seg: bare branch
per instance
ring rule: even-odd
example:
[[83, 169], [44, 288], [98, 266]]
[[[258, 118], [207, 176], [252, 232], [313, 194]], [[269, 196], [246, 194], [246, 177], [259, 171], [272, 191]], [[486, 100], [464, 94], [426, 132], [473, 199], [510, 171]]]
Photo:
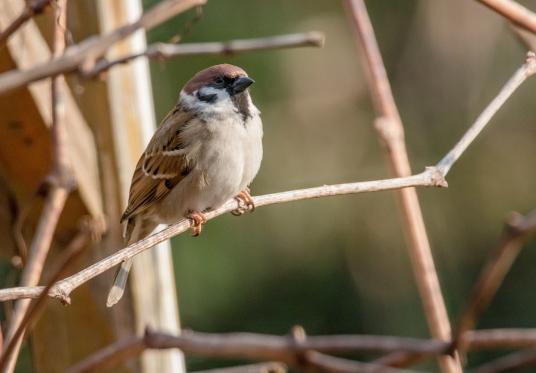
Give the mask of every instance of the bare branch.
[[460, 157], [479, 134], [490, 121], [497, 111], [503, 106], [506, 101], [526, 79], [536, 73], [536, 55], [532, 52], [528, 52], [525, 64], [520, 67], [508, 81], [497, 95], [484, 110], [459, 141], [437, 165], [437, 166], [445, 177], [452, 166]]
[[[74, 179], [68, 164], [67, 147], [67, 139], [65, 131], [65, 107], [59, 87], [67, 85], [60, 83], [65, 78], [61, 75], [53, 78], [51, 83], [52, 111], [53, 120], [51, 133], [53, 154], [52, 158], [52, 169], [48, 177], [50, 188], [30, 251], [28, 260], [22, 274], [21, 284], [25, 286], [34, 286], [38, 284], [52, 241], [54, 232], [68, 196], [74, 185]], [[10, 320], [6, 340], [6, 349], [2, 355], [0, 372], [13, 372], [25, 331], [25, 327], [33, 314], [29, 300], [23, 299], [17, 302], [13, 316]], [[57, 57], [63, 54], [65, 47], [66, 15], [67, 0], [58, 0], [54, 20], [54, 28], [53, 57]]]
[[464, 311], [461, 315], [459, 320], [458, 325], [453, 337], [453, 349], [459, 346], [462, 351], [465, 347], [462, 342], [462, 337], [466, 331], [473, 329], [478, 318], [491, 301], [518, 254], [527, 237], [536, 230], [536, 209], [525, 216], [515, 213], [506, 222], [502, 240], [496, 250], [492, 253], [479, 278], [474, 288], [473, 293]]
[[30, 0], [26, 2], [26, 6], [19, 16], [8, 26], [4, 30], [0, 32], [0, 46], [15, 32], [23, 25], [34, 16], [43, 12], [46, 7], [50, 5], [51, 0]]
[[223, 42], [190, 43], [182, 44], [156, 43], [149, 46], [146, 51], [139, 53], [125, 56], [109, 62], [105, 59], [99, 60], [92, 69], [80, 73], [86, 78], [92, 78], [98, 75], [116, 65], [127, 63], [134, 59], [143, 56], [155, 59], [167, 59], [184, 56], [201, 55], [212, 55], [217, 54], [230, 55], [260, 50], [266, 50], [312, 46], [317, 47], [322, 47], [324, 43], [324, 37], [323, 33], [317, 32], [309, 32], [305, 33], [291, 34], [270, 37], [249, 39], [240, 39]]
[[[289, 191], [253, 197], [256, 207], [274, 204], [322, 197], [389, 190], [414, 186], [447, 186], [444, 180], [432, 166], [422, 173], [410, 177], [361, 182], [344, 184], [328, 185], [312, 188]], [[85, 282], [128, 259], [133, 257], [163, 241], [188, 230], [191, 225], [191, 221], [183, 219], [176, 223], [131, 245], [92, 265], [72, 276], [61, 281], [51, 289], [49, 295], [59, 299], [66, 303], [70, 302], [69, 296], [71, 292]], [[36, 298], [42, 291], [44, 287], [25, 287], [25, 288], [0, 289], [0, 301], [11, 300], [21, 298]], [[223, 206], [205, 214], [208, 220], [236, 209], [238, 205], [237, 200], [231, 199]]]
[[[308, 337], [298, 344], [289, 336], [284, 337], [258, 334], [244, 333], [214, 334], [185, 331], [180, 336], [175, 336], [164, 333], [154, 332], [147, 329], [144, 336], [117, 342], [108, 346], [69, 369], [69, 373], [96, 371], [108, 369], [128, 359], [138, 355], [145, 349], [157, 349], [178, 348], [186, 354], [196, 356], [203, 356], [223, 358], [241, 358], [253, 360], [275, 360], [290, 365], [303, 368], [302, 358], [304, 357], [303, 353], [315, 350], [325, 352], [364, 351], [392, 351], [407, 348], [433, 353], [432, 349], [447, 348], [446, 344], [409, 338], [384, 337], [380, 336], [331, 336]], [[320, 365], [322, 360], [327, 364], [332, 365], [316, 355], [314, 365]]]
[[[358, 46], [362, 49], [365, 64], [368, 68], [368, 78], [377, 117], [375, 125], [378, 135], [385, 147], [392, 171], [395, 176], [402, 177], [411, 174], [411, 170], [404, 139], [404, 129], [391, 89], [370, 19], [363, 0], [347, 0], [348, 12], [354, 27]], [[406, 236], [408, 241], [415, 277], [417, 282], [431, 334], [436, 338], [445, 341], [450, 339], [450, 325], [436, 270], [419, 203], [415, 189], [410, 188], [398, 191], [398, 195]], [[440, 364], [443, 372], [462, 372], [461, 366], [458, 360], [447, 357], [440, 359]]]
[[[307, 368], [307, 364], [316, 368], [329, 367], [329, 371], [348, 372], [339, 363], [356, 371], [364, 371], [380, 367], [377, 360], [372, 364], [345, 360], [337, 361], [326, 353], [337, 354], [357, 352], [399, 352], [419, 354], [420, 358], [449, 353], [450, 343], [433, 340], [390, 336], [358, 335], [308, 336], [298, 343], [290, 336], [278, 336], [248, 333], [235, 333], [221, 334], [201, 333], [188, 330], [177, 336], [147, 330], [145, 335], [116, 342], [98, 351], [70, 369], [70, 373], [103, 370], [117, 365], [140, 354], [144, 349], [155, 349], [178, 348], [187, 355], [217, 358], [243, 358], [253, 360], [274, 360], [300, 368]], [[466, 332], [465, 343], [471, 351], [486, 348], [514, 348], [536, 346], [536, 330], [502, 329]]]
[[136, 31], [141, 28], [149, 30], [172, 17], [193, 7], [205, 4], [207, 0], [164, 0], [153, 7], [146, 12], [136, 21], [121, 27], [107, 34], [97, 37], [91, 37], [81, 42], [66, 49], [64, 54], [55, 58], [50, 62], [42, 64], [30, 69], [21, 71], [17, 70], [10, 71], [0, 74], [0, 93], [4, 93], [13, 89], [41, 79], [59, 74], [67, 73], [75, 71], [79, 69], [88, 70], [95, 64], [95, 61], [106, 53], [107, 49], [117, 42], [127, 37]]
[[536, 349], [530, 349], [528, 350], [515, 352], [491, 361], [480, 366], [469, 372], [473, 373], [495, 373], [510, 372], [531, 366], [536, 365]]
[[17, 348], [18, 341], [22, 338], [25, 331], [37, 316], [39, 311], [43, 308], [49, 298], [45, 295], [59, 279], [65, 275], [67, 270], [75, 261], [83, 251], [89, 241], [90, 234], [86, 229], [78, 233], [67, 247], [62, 255], [58, 267], [54, 272], [48, 283], [44, 288], [44, 292], [34, 301], [29, 306], [21, 322], [6, 346], [0, 358], [0, 371], [6, 371], [6, 366], [9, 365], [12, 358], [17, 359], [13, 354]]
[[511, 0], [476, 0], [478, 1], [499, 14], [506, 18], [513, 23], [526, 29], [536, 34], [536, 16], [533, 12], [516, 2]]

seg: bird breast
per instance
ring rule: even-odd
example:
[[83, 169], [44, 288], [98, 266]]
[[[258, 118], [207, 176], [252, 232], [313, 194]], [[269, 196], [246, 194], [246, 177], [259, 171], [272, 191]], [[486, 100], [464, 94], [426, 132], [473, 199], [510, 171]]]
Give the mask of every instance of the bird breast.
[[196, 131], [192, 134], [187, 151], [188, 156], [193, 162], [195, 166], [189, 174], [175, 186], [168, 196], [162, 202], [158, 211], [162, 222], [170, 224], [184, 216], [190, 211], [202, 211], [216, 208], [222, 205], [229, 199], [235, 196], [251, 182], [259, 169], [262, 156], [262, 125], [258, 114], [244, 121], [239, 115], [221, 119], [206, 120], [195, 125]]

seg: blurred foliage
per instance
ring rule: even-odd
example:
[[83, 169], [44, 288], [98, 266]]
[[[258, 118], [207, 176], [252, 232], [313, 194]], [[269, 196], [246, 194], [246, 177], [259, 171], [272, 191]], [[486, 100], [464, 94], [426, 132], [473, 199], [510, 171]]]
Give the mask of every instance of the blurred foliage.
[[[357, 333], [428, 336], [427, 329], [392, 193], [373, 193], [265, 207], [239, 218], [228, 216], [211, 221], [199, 239], [183, 235], [173, 240], [176, 276], [183, 327], [212, 332], [244, 331], [286, 334], [294, 324], [302, 324], [309, 334]], [[238, 56], [190, 57], [151, 64], [157, 116], [162, 119], [177, 98], [181, 86], [197, 71], [213, 64], [227, 62], [244, 67], [257, 82], [252, 91], [255, 103], [263, 111], [265, 156], [260, 173], [251, 188], [255, 194], [333, 183], [389, 177], [373, 128], [373, 113], [362, 67], [341, 2], [329, 0], [210, 0], [199, 22], [182, 38], [183, 42], [226, 40], [312, 30], [324, 31], [326, 35], [325, 48], [258, 52]], [[458, 139], [524, 59], [525, 50], [500, 17], [475, 2], [456, 0], [446, 2], [397, 0], [387, 2], [369, 1], [369, 8], [404, 123], [410, 156], [415, 172], [438, 161]], [[486, 258], [498, 240], [505, 216], [513, 209], [524, 213], [536, 206], [536, 107], [534, 103], [535, 78], [518, 90], [449, 174], [447, 190], [421, 189], [419, 194], [440, 278], [451, 319], [456, 319]], [[528, 243], [478, 327], [536, 327], [536, 302], [530, 285], [535, 283], [536, 239]], [[149, 42], [171, 40], [195, 14], [191, 11], [149, 33]], [[205, 359], [189, 359], [189, 369], [197, 370], [227, 363]], [[471, 353], [467, 364], [472, 367], [498, 353]], [[523, 3], [535, 9], [536, 0]], [[146, 0], [146, 8], [158, 1]]]

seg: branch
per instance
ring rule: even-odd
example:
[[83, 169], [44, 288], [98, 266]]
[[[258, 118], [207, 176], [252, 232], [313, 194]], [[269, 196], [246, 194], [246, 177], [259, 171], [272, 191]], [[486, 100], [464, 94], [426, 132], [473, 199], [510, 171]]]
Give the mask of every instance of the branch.
[[[410, 177], [321, 186], [312, 188], [289, 191], [253, 197], [254, 202], [256, 207], [280, 203], [331, 196], [390, 190], [401, 188], [420, 186], [431, 186], [446, 187], [446, 181], [436, 171], [434, 167], [429, 167], [422, 173]], [[126, 260], [131, 258], [165, 240], [184, 232], [190, 228], [191, 222], [185, 218], [178, 222], [131, 245], [103, 259], [72, 276], [61, 281], [51, 289], [49, 295], [59, 299], [66, 303], [70, 302], [69, 296], [72, 291], [89, 280]], [[36, 298], [42, 291], [44, 287], [20, 287], [0, 290], [0, 301], [11, 300], [21, 298]], [[234, 210], [239, 206], [236, 200], [232, 199], [216, 210], [205, 213], [205, 217], [209, 220], [223, 214]]]
[[164, 0], [151, 8], [146, 12], [136, 21], [128, 24], [106, 34], [98, 37], [90, 37], [81, 42], [66, 49], [64, 54], [54, 58], [49, 62], [41, 64], [31, 69], [21, 71], [17, 70], [10, 71], [0, 74], [0, 93], [4, 93], [13, 89], [44, 78], [75, 71], [79, 69], [88, 70], [94, 65], [96, 60], [105, 54], [108, 49], [117, 42], [127, 37], [139, 29], [149, 30], [172, 17], [189, 9], [195, 6], [206, 4], [206, 0]]
[[516, 2], [511, 0], [476, 0], [478, 1], [492, 10], [498, 13], [509, 20], [513, 23], [535, 34], [536, 34], [536, 16], [533, 12]]
[[374, 351], [379, 352], [393, 351], [407, 348], [421, 352], [436, 353], [438, 349], [448, 347], [445, 343], [407, 338], [372, 336], [309, 336], [298, 344], [291, 336], [276, 336], [246, 333], [214, 334], [185, 331], [179, 336], [175, 336], [146, 329], [145, 334], [141, 337], [134, 337], [114, 343], [97, 352], [69, 369], [69, 373], [105, 370], [140, 354], [146, 349], [159, 349], [178, 348], [187, 355], [212, 357], [217, 358], [237, 358], [253, 360], [273, 360], [297, 367], [304, 367], [301, 361], [303, 353], [314, 350], [323, 352]]
[[520, 67], [513, 75], [503, 87], [499, 93], [488, 105], [459, 141], [437, 165], [437, 166], [445, 177], [452, 166], [460, 157], [490, 121], [499, 109], [503, 106], [506, 101], [526, 79], [536, 73], [536, 55], [532, 52], [528, 52], [525, 64]]
[[[252, 360], [278, 361], [295, 367], [302, 368], [312, 365], [317, 368], [321, 368], [323, 364], [329, 364], [331, 371], [348, 371], [343, 369], [335, 369], [334, 365], [351, 363], [355, 370], [373, 367], [379, 368], [379, 364], [361, 363], [349, 360], [335, 361], [333, 357], [324, 354], [339, 354], [360, 352], [371, 353], [406, 352], [428, 357], [448, 353], [451, 344], [442, 341], [403, 337], [366, 335], [350, 335], [308, 336], [298, 342], [291, 336], [279, 336], [249, 333], [238, 333], [216, 334], [195, 332], [186, 330], [179, 337], [146, 329], [145, 336], [130, 338], [116, 342], [98, 351], [69, 369], [69, 373], [106, 370], [140, 354], [147, 349], [159, 349], [178, 348], [187, 355], [217, 358], [242, 358]], [[496, 329], [467, 332], [464, 336], [466, 344], [471, 351], [486, 348], [510, 348], [536, 346], [536, 330], [516, 329]]]
[[523, 244], [530, 234], [536, 231], [536, 209], [525, 216], [515, 213], [511, 215], [505, 225], [503, 237], [496, 250], [493, 252], [481, 273], [479, 278], [474, 288], [473, 293], [463, 313], [461, 314], [456, 331], [453, 337], [453, 349], [457, 348], [459, 344], [462, 351], [465, 347], [462, 343], [462, 337], [466, 331], [473, 329], [478, 318], [489, 304], [517, 256]]
[[92, 78], [100, 74], [114, 66], [119, 64], [123, 64], [139, 57], [144, 56], [155, 59], [168, 59], [182, 56], [203, 55], [230, 55], [253, 51], [312, 46], [317, 47], [322, 47], [324, 43], [324, 37], [323, 33], [317, 32], [308, 32], [304, 33], [292, 34], [261, 38], [232, 40], [224, 42], [212, 42], [180, 44], [158, 43], [152, 44], [143, 52], [129, 55], [110, 61], [103, 59], [98, 61], [92, 69], [80, 72], [86, 78]]
[[[411, 170], [404, 139], [404, 129], [391, 89], [370, 19], [363, 0], [347, 0], [346, 3], [356, 36], [358, 47], [362, 50], [365, 64], [368, 68], [368, 80], [377, 116], [375, 126], [377, 133], [385, 148], [392, 172], [395, 176], [402, 177], [411, 174]], [[448, 317], [429, 243], [423, 218], [415, 189], [409, 188], [398, 192], [405, 233], [408, 241], [415, 276], [431, 333], [435, 338], [445, 341], [449, 340], [451, 331]], [[446, 372], [462, 372], [461, 366], [458, 360], [447, 357], [440, 359], [441, 371]]]
[[12, 338], [7, 344], [0, 358], [0, 371], [6, 371], [6, 366], [10, 364], [10, 359], [16, 359], [14, 353], [17, 348], [18, 343], [17, 341], [21, 340], [25, 331], [34, 320], [46, 304], [48, 297], [44, 296], [60, 278], [64, 276], [69, 268], [81, 254], [89, 241], [90, 233], [86, 230], [78, 232], [63, 253], [58, 266], [48, 283], [44, 288], [44, 292], [34, 301], [29, 306], [20, 324], [14, 333]]
[[495, 373], [510, 372], [531, 366], [536, 365], [536, 349], [530, 349], [528, 350], [515, 352], [491, 361], [480, 366], [469, 372], [473, 373]]
[[[49, 175], [48, 180], [50, 187], [30, 251], [28, 260], [22, 274], [21, 284], [25, 286], [34, 286], [38, 284], [52, 241], [54, 232], [68, 196], [74, 185], [72, 174], [68, 164], [67, 147], [67, 139], [65, 131], [65, 107], [59, 87], [66, 86], [63, 75], [53, 77], [51, 84], [52, 126], [51, 132], [52, 138], [52, 169]], [[25, 332], [25, 327], [32, 316], [34, 309], [30, 308], [29, 300], [24, 299], [17, 302], [14, 313], [10, 320], [6, 340], [6, 349], [2, 355], [0, 372], [13, 372]], [[66, 15], [67, 0], [58, 0], [54, 18], [53, 56], [57, 57], [63, 54], [65, 47]]]
[[0, 45], [7, 41], [8, 38], [23, 25], [34, 16], [43, 12], [46, 7], [50, 5], [51, 0], [31, 0], [26, 2], [26, 5], [24, 9], [18, 17], [0, 33]]

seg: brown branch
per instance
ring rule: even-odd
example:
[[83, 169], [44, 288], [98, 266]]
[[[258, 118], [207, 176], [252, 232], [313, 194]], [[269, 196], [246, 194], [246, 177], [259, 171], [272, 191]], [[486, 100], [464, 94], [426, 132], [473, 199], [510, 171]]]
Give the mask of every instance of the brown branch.
[[476, 0], [506, 18], [513, 23], [536, 34], [536, 14], [513, 0]]
[[[30, 251], [28, 260], [23, 270], [21, 282], [23, 286], [33, 286], [37, 285], [41, 276], [44, 264], [48, 255], [56, 227], [69, 193], [73, 187], [74, 181], [68, 164], [67, 147], [67, 142], [65, 130], [65, 109], [60, 88], [64, 76], [60, 75], [53, 78], [51, 84], [52, 96], [52, 127], [51, 131], [53, 152], [52, 159], [52, 169], [47, 180], [50, 185], [50, 188]], [[27, 322], [31, 316], [29, 300], [24, 299], [17, 302], [14, 313], [10, 321], [6, 338], [6, 347], [11, 350], [5, 350], [1, 360], [2, 364], [1, 372], [12, 372], [15, 366]], [[53, 58], [63, 55], [65, 48], [66, 14], [67, 0], [58, 0], [55, 12], [54, 23]]]
[[189, 9], [195, 6], [206, 4], [206, 0], [164, 0], [155, 5], [141, 16], [138, 20], [121, 27], [102, 36], [96, 36], [88, 38], [81, 42], [66, 49], [64, 54], [58, 56], [47, 62], [30, 69], [21, 71], [17, 70], [8, 71], [0, 75], [0, 93], [4, 93], [8, 91], [28, 84], [35, 81], [60, 74], [70, 73], [79, 69], [88, 70], [93, 66], [96, 60], [104, 55], [108, 49], [117, 42], [129, 36], [139, 29], [149, 30], [172, 17]]
[[313, 371], [318, 372], [316, 371], [335, 373], [370, 373], [374, 372], [389, 373], [423, 373], [414, 370], [400, 369], [378, 365], [371, 363], [365, 363], [347, 359], [336, 357], [313, 351], [305, 352], [306, 367], [311, 367]]
[[19, 29], [23, 25], [34, 16], [43, 12], [46, 7], [50, 5], [51, 0], [28, 0], [24, 9], [18, 17], [0, 33], [0, 45], [7, 41], [11, 35]]
[[536, 365], [536, 348], [527, 350], [515, 352], [491, 361], [480, 366], [470, 371], [472, 373], [495, 373], [510, 372], [531, 366]]
[[[368, 79], [377, 116], [375, 126], [378, 136], [385, 147], [392, 172], [395, 176], [401, 177], [411, 174], [411, 170], [404, 139], [404, 128], [393, 97], [385, 68], [368, 14], [363, 0], [346, 0], [348, 10], [356, 35], [357, 43], [363, 53], [365, 64], [368, 68]], [[423, 303], [426, 317], [433, 337], [445, 341], [450, 339], [450, 325], [436, 270], [419, 203], [415, 189], [409, 188], [397, 192], [404, 224], [404, 229], [409, 246], [415, 276]], [[440, 359], [440, 364], [443, 372], [461, 372], [461, 366], [458, 360], [447, 357]]]
[[[273, 360], [297, 367], [303, 368], [302, 353], [315, 350], [325, 352], [340, 352], [352, 350], [373, 351], [391, 351], [401, 348], [411, 348], [431, 353], [433, 349], [437, 350], [439, 346], [447, 348], [446, 344], [430, 341], [420, 341], [416, 339], [375, 336], [358, 336], [354, 338], [343, 336], [309, 337], [298, 344], [290, 337], [285, 337], [246, 333], [214, 334], [186, 331], [178, 336], [155, 332], [147, 329], [143, 337], [135, 337], [114, 343], [97, 352], [69, 369], [69, 373], [96, 371], [107, 369], [138, 355], [146, 349], [159, 349], [178, 348], [187, 355], [223, 358], [240, 358], [254, 360]], [[319, 365], [317, 360], [313, 365]]]
[[139, 57], [144, 56], [155, 59], [167, 59], [184, 56], [201, 55], [230, 55], [254, 51], [312, 46], [317, 47], [322, 47], [324, 43], [324, 37], [323, 33], [317, 32], [306, 32], [308, 33], [291, 34], [261, 38], [232, 40], [224, 42], [212, 42], [180, 44], [160, 43], [151, 44], [144, 52], [129, 55], [110, 61], [102, 59], [97, 62], [94, 67], [80, 73], [86, 78], [92, 78], [100, 74], [116, 65], [127, 63]]
[[[147, 330], [145, 335], [116, 342], [98, 351], [70, 369], [70, 373], [104, 370], [136, 356], [146, 349], [157, 349], [178, 348], [188, 355], [216, 358], [243, 358], [253, 360], [275, 360], [304, 369], [304, 363], [315, 365], [320, 368], [319, 364], [315, 364], [311, 352], [326, 354], [339, 354], [357, 352], [399, 352], [418, 354], [420, 358], [449, 353], [450, 343], [434, 340], [390, 336], [354, 335], [308, 336], [297, 343], [291, 336], [278, 336], [248, 333], [215, 334], [186, 331], [177, 336]], [[470, 350], [505, 348], [523, 348], [536, 346], [536, 329], [493, 329], [466, 332], [464, 342]], [[363, 370], [379, 368], [379, 359], [372, 363], [353, 362], [352, 366]], [[338, 371], [332, 367], [330, 371]]]
[[44, 292], [34, 301], [30, 304], [27, 310], [12, 337], [7, 344], [0, 357], [0, 372], [7, 371], [6, 366], [10, 365], [10, 361], [17, 358], [13, 355], [17, 347], [18, 341], [22, 339], [25, 332], [31, 323], [35, 321], [40, 310], [42, 310], [49, 298], [45, 295], [59, 279], [65, 275], [67, 271], [83, 251], [89, 241], [90, 234], [86, 229], [77, 233], [65, 250], [59, 262], [58, 268], [54, 271], [52, 276], [47, 284], [44, 288]]
[[464, 311], [460, 317], [453, 338], [453, 348], [461, 347], [462, 351], [465, 347], [462, 342], [462, 337], [468, 330], [473, 329], [479, 317], [491, 301], [521, 249], [522, 245], [531, 233], [536, 232], [536, 209], [524, 216], [517, 213], [513, 213], [505, 224], [503, 236], [498, 246], [491, 255], [482, 271], [474, 288], [473, 293]]

